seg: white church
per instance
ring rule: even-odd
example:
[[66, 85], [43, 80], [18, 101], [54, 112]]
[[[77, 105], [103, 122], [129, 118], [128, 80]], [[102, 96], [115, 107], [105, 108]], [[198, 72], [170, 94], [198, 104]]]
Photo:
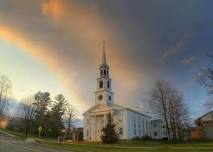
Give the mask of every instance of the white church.
[[114, 94], [112, 90], [112, 84], [111, 86], [112, 81], [110, 77], [109, 70], [109, 66], [107, 62], [105, 50], [105, 46], [103, 43], [103, 51], [102, 62], [99, 68], [99, 76], [97, 79], [97, 88], [95, 92], [95, 105], [89, 109], [84, 113], [84, 128], [83, 135], [85, 141], [100, 141], [101, 139], [102, 129], [105, 125], [107, 121], [107, 114], [111, 113], [113, 120], [116, 125], [116, 129], [119, 134], [119, 138], [125, 140], [131, 139], [137, 137], [142, 137], [147, 135], [153, 138], [158, 139], [165, 137], [165, 131], [163, 128], [163, 122], [159, 120], [153, 120], [152, 117], [143, 113], [130, 108], [125, 107], [114, 103]]

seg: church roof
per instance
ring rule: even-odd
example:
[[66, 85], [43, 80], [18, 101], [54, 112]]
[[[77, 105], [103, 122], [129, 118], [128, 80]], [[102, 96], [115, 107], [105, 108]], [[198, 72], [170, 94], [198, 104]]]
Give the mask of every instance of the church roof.
[[213, 118], [213, 111], [211, 111], [201, 116], [194, 121], [197, 122], [201, 120], [205, 117], [209, 115], [212, 120]]
[[152, 118], [152, 117], [141, 112], [134, 109], [125, 107], [126, 109], [126, 110], [134, 112], [142, 115], [146, 117]]
[[126, 106], [122, 106], [117, 104], [113, 104], [109, 106], [110, 105], [102, 104], [98, 104], [94, 106], [89, 109], [85, 112], [84, 112], [83, 116], [84, 115], [89, 112], [96, 108], [98, 108], [96, 107], [103, 105], [101, 106], [106, 106], [112, 109], [113, 110], [117, 110], [115, 111], [120, 110], [118, 111], [122, 110], [126, 110], [137, 113], [146, 117], [152, 118], [150, 117], [152, 116], [149, 116], [143, 113], [133, 109], [125, 107]]

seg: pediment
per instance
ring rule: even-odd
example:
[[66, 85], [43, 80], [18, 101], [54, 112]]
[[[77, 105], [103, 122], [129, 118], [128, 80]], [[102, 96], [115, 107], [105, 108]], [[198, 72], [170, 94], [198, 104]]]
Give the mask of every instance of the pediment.
[[107, 105], [103, 104], [100, 104], [96, 105], [92, 107], [84, 113], [84, 115], [87, 114], [93, 113], [97, 113], [106, 111], [110, 111], [111, 109], [111, 107]]

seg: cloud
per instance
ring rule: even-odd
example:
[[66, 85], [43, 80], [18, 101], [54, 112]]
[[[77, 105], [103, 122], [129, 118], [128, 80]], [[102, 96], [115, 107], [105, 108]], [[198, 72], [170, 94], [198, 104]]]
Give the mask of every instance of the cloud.
[[110, 55], [110, 61], [111, 72], [113, 76], [113, 80], [118, 84], [115, 88], [122, 92], [118, 99], [120, 103], [129, 102], [122, 95], [124, 91], [130, 93], [138, 89], [139, 86], [138, 81], [142, 81], [143, 79], [142, 75], [130, 64], [125, 60], [122, 51], [125, 51], [125, 46], [111, 41], [114, 36], [110, 28], [99, 16], [95, 7], [83, 8], [70, 1], [49, 0], [45, 0], [40, 3], [34, 3], [33, 8], [28, 1], [12, 4], [9, 0], [8, 5], [12, 10], [13, 5], [19, 8], [23, 5], [31, 6], [31, 11], [14, 14], [14, 13], [7, 10], [1, 12], [0, 14], [2, 23], [0, 27], [0, 37], [16, 45], [29, 54], [36, 60], [41, 62], [47, 65], [48, 69], [58, 77], [70, 93], [69, 96], [74, 103], [82, 112], [86, 110], [88, 106], [93, 104], [93, 92], [95, 89], [98, 66], [101, 56], [101, 43], [102, 39], [106, 39], [109, 44], [107, 54]]
[[59, 20], [63, 15], [63, 4], [62, 2], [64, 1], [60, 0], [46, 0], [48, 1], [44, 1], [41, 5], [42, 14], [49, 16], [50, 16], [55, 20]]
[[161, 60], [162, 62], [174, 55], [176, 55], [182, 51], [183, 51], [183, 49], [184, 45], [189, 37], [189, 34], [184, 34], [179, 40], [175, 42], [175, 44], [164, 51], [162, 55]]
[[47, 63], [48, 68], [56, 74], [60, 79], [63, 84], [68, 88], [69, 88], [70, 95], [74, 101], [79, 101], [75, 103], [76, 106], [80, 108], [84, 108], [85, 106], [82, 98], [80, 97], [79, 90], [74, 87], [68, 87], [70, 86], [74, 86], [75, 83], [73, 81], [69, 76], [71, 76], [71, 73], [69, 72], [70, 75], [66, 75], [66, 74], [60, 71], [61, 67], [61, 63], [63, 62], [63, 58], [57, 58], [56, 60], [56, 54], [52, 54], [48, 51], [46, 50], [51, 50], [50, 48], [45, 46], [45, 45], [40, 46], [36, 45], [32, 42], [26, 38], [20, 33], [17, 31], [13, 29], [7, 28], [9, 27], [0, 26], [0, 37], [1, 37], [8, 41], [13, 43], [19, 47], [23, 49], [23, 51], [24, 51], [29, 54], [33, 56], [32, 57], [44, 63]]
[[194, 62], [194, 58], [193, 57], [189, 57], [184, 59], [180, 62], [184, 65], [192, 65]]
[[[95, 92], [97, 72], [101, 57], [102, 40], [105, 39], [107, 43], [107, 53], [109, 58], [110, 72], [113, 82], [113, 89], [115, 92], [116, 103], [123, 104], [136, 104], [136, 101], [141, 101], [148, 95], [146, 91], [151, 87], [155, 80], [160, 77], [167, 78], [172, 67], [176, 73], [171, 77], [175, 80], [179, 73], [184, 73], [183, 69], [174, 69], [175, 63], [169, 64], [162, 62], [159, 66], [159, 60], [165, 61], [172, 61], [179, 57], [186, 56], [185, 48], [188, 44], [188, 40], [190, 28], [198, 30], [200, 29], [193, 23], [202, 21], [203, 25], [207, 25], [205, 20], [210, 20], [208, 14], [202, 14], [207, 11], [202, 11], [201, 6], [197, 10], [198, 3], [178, 2], [171, 2], [167, 1], [155, 3], [143, 1], [130, 2], [127, 0], [88, 1], [82, 0], [23, 0], [18, 1], [10, 0], [0, 0], [0, 36], [12, 44], [14, 44], [33, 57], [35, 61], [40, 61], [62, 82], [69, 92], [69, 96], [74, 103], [79, 107], [81, 112], [94, 104], [93, 92]], [[193, 51], [199, 48], [200, 43], [193, 43], [189, 45]], [[199, 36], [196, 37], [198, 42], [204, 41], [207, 42], [204, 35], [201, 40]], [[184, 6], [181, 10], [178, 6]], [[178, 77], [179, 82], [182, 77]], [[212, 36], [211, 32], [206, 31], [211, 35]]]

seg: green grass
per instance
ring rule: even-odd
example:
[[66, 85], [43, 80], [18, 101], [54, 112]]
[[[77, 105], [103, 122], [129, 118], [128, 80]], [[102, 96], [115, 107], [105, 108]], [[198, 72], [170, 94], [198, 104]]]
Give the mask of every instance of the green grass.
[[135, 141], [123, 142], [116, 144], [107, 144], [87, 143], [82, 143], [62, 144], [58, 144], [53, 141], [51, 141], [39, 139], [38, 142], [42, 144], [46, 144], [52, 147], [56, 147], [68, 150], [76, 151], [81, 152], [213, 152], [213, 142], [209, 141], [201, 142], [193, 142], [174, 144], [170, 144], [165, 142], [149, 141]]
[[21, 132], [14, 131], [9, 129], [0, 129], [0, 131], [6, 132], [12, 134], [16, 136], [23, 137], [24, 137], [24, 134]]
[[[111, 144], [91, 143], [87, 143], [81, 142], [83, 143], [58, 144], [56, 140], [54, 140], [46, 138], [38, 138], [34, 137], [35, 140], [39, 143], [43, 145], [55, 148], [58, 148], [72, 151], [81, 152], [213, 152], [213, 141], [193, 141], [182, 143], [178, 143], [172, 144], [167, 142], [159, 141], [130, 141], [122, 142], [115, 144]], [[23, 133], [15, 132], [16, 131], [7, 130], [9, 133], [14, 134], [18, 136], [23, 138]]]

